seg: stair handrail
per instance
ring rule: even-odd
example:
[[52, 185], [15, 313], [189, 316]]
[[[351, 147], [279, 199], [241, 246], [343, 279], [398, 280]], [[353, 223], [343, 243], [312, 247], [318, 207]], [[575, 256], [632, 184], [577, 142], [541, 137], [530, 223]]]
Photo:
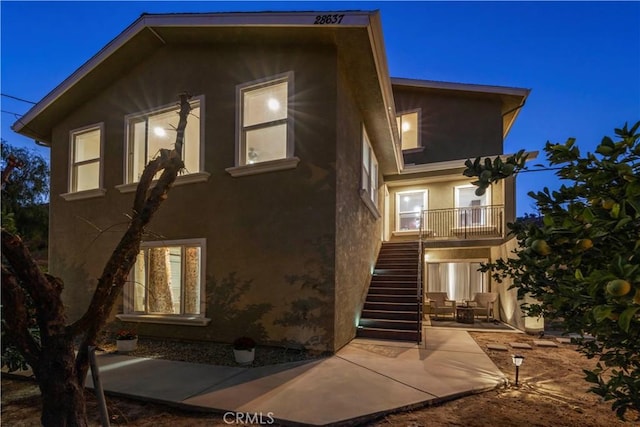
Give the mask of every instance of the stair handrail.
[[423, 306], [423, 292], [422, 269], [422, 249], [422, 243], [424, 228], [423, 224], [426, 211], [422, 210], [420, 211], [418, 241], [418, 254], [417, 291], [416, 299], [418, 304], [417, 332], [417, 343], [420, 344], [422, 340], [422, 328]]

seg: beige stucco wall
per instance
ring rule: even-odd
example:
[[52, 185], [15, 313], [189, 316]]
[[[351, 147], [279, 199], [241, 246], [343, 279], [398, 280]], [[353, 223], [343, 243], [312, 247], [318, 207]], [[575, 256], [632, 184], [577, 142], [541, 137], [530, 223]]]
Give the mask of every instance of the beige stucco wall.
[[[523, 302], [532, 302], [528, 299], [518, 300], [517, 289], [509, 289], [513, 283], [512, 279], [506, 278], [501, 283], [497, 283], [497, 281], [493, 280], [492, 289], [499, 293], [500, 305], [500, 316], [501, 320], [519, 329], [532, 333], [538, 332], [544, 330], [544, 319], [538, 318], [526, 317], [520, 307]], [[511, 239], [501, 246], [492, 248], [491, 253], [494, 261], [500, 258], [505, 259], [513, 257], [513, 251], [517, 246], [517, 239]]]
[[[91, 100], [58, 124], [53, 131], [51, 158], [51, 271], [65, 280], [64, 299], [73, 320], [83, 312], [104, 264], [124, 229], [134, 193], [122, 194], [114, 186], [123, 183], [125, 115], [176, 102], [178, 93], [186, 90], [195, 95], [205, 95], [203, 118], [205, 125], [205, 170], [211, 175], [207, 182], [176, 186], [148, 228], [148, 240], [206, 238], [207, 316], [213, 320], [207, 327], [135, 324], [141, 334], [228, 342], [242, 334], [252, 335], [263, 342], [293, 341], [322, 350], [333, 350], [335, 343], [333, 330], [336, 222], [336, 79], [337, 61], [335, 49], [325, 46], [302, 46], [272, 47], [266, 44], [257, 49], [253, 46], [204, 45], [191, 47], [164, 47], [105, 90], [96, 92]], [[231, 177], [224, 169], [234, 165], [236, 85], [289, 71], [294, 71], [295, 87], [294, 105], [295, 153], [301, 160], [296, 169], [236, 178]], [[65, 202], [59, 195], [67, 191], [69, 130], [103, 121], [105, 130], [104, 177], [105, 197]]]
[[[341, 73], [339, 80], [337, 119], [338, 127], [336, 167], [337, 171], [336, 206], [336, 231], [335, 330], [335, 347], [340, 348], [349, 342], [355, 335], [357, 325], [381, 241], [381, 218], [376, 216], [365, 204], [360, 196], [362, 145], [362, 121], [352, 94]], [[351, 117], [351, 120], [343, 120], [344, 117]]]
[[[392, 232], [397, 229], [397, 194], [408, 191], [427, 190], [427, 209], [431, 210], [440, 209], [449, 209], [455, 207], [455, 187], [469, 184], [473, 181], [464, 177], [457, 178], [453, 176], [443, 180], [426, 180], [421, 183], [414, 183], [411, 185], [390, 187], [389, 190], [390, 204], [389, 202], [390, 227]], [[490, 205], [503, 205], [505, 199], [504, 194], [504, 183], [501, 181], [492, 186], [490, 190]]]

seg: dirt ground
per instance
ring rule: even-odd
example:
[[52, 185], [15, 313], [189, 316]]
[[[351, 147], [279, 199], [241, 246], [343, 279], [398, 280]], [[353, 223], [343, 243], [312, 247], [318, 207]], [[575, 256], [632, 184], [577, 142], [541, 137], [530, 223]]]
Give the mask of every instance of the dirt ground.
[[[582, 369], [594, 367], [595, 363], [576, 352], [573, 345], [561, 345], [557, 348], [544, 348], [533, 346], [533, 350], [520, 350], [526, 359], [520, 369], [519, 386], [514, 385], [515, 371], [511, 361], [511, 351], [487, 351], [487, 343], [532, 342], [536, 337], [520, 334], [472, 332], [472, 336], [487, 353], [498, 367], [509, 379], [509, 384], [499, 389], [461, 398], [438, 405], [390, 415], [367, 424], [367, 426], [404, 426], [409, 427], [466, 426], [491, 427], [526, 426], [574, 426], [578, 427], [601, 426], [605, 427], [637, 425], [632, 422], [625, 423], [618, 420], [610, 409], [610, 404], [599, 400], [598, 396], [585, 392], [589, 386], [583, 379]], [[228, 426], [219, 414], [193, 413], [161, 405], [107, 396], [112, 425], [142, 426], [146, 427], [167, 426]], [[39, 393], [36, 385], [28, 381], [2, 378], [2, 406], [0, 419], [3, 426], [39, 426]], [[92, 425], [99, 425], [99, 416], [93, 395], [87, 392], [88, 408]]]

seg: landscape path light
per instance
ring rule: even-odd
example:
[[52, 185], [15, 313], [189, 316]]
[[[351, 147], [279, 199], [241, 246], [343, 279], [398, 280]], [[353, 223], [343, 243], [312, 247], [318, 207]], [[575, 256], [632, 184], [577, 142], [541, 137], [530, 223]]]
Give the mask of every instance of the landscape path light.
[[512, 361], [516, 368], [515, 385], [518, 386], [519, 368], [522, 364], [524, 360], [524, 356], [518, 355], [512, 355]]

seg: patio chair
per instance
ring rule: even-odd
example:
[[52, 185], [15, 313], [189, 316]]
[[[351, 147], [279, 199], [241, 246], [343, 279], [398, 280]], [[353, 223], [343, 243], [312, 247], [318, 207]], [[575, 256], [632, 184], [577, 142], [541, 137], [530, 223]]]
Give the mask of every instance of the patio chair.
[[425, 308], [424, 312], [430, 315], [433, 314], [437, 320], [439, 314], [451, 314], [452, 318], [455, 314], [456, 302], [449, 299], [446, 292], [427, 292], [426, 295]]
[[467, 302], [467, 306], [474, 308], [474, 312], [475, 316], [486, 316], [487, 321], [493, 317], [493, 306], [498, 297], [498, 293], [476, 293], [473, 299]]

